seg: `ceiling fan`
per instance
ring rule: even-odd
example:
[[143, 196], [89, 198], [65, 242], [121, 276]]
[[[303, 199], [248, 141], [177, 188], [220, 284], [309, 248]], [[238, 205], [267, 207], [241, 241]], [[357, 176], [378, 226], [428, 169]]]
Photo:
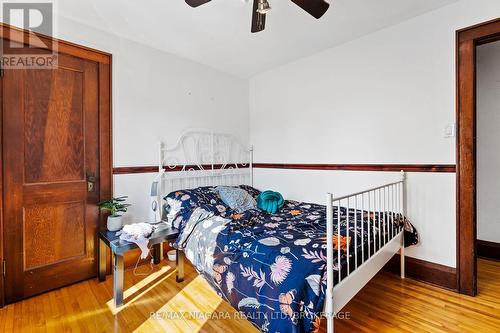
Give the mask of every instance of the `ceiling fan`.
[[[261, 31], [265, 29], [266, 14], [271, 10], [268, 0], [253, 0], [253, 10], [251, 32], [253, 33]], [[317, 19], [323, 16], [323, 14], [329, 9], [329, 4], [323, 0], [290, 0], [294, 3], [308, 13]], [[210, 2], [212, 0], [184, 0], [188, 5], [192, 7], [197, 7], [206, 3]]]

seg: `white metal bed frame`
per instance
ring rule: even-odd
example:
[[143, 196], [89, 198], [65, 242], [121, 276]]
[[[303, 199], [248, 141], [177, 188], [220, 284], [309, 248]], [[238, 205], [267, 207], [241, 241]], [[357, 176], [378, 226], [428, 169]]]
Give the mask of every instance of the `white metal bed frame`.
[[[342, 277], [342, 269], [334, 270], [334, 256], [340, 261], [341, 247], [335, 250], [333, 241], [328, 243], [327, 252], [327, 283], [324, 315], [327, 319], [327, 333], [334, 333], [334, 317], [384, 266], [399, 250], [401, 257], [401, 278], [405, 278], [404, 255], [404, 229], [402, 225], [394, 229], [394, 224], [404, 219], [406, 212], [406, 185], [405, 174], [403, 170], [398, 181], [341, 197], [335, 197], [329, 192], [326, 197], [327, 223], [327, 239], [333, 239], [340, 237], [340, 213], [334, 218], [334, 208], [344, 207], [368, 213], [368, 219], [373, 220], [373, 227], [368, 230], [368, 244], [365, 250], [364, 236], [362, 238], [360, 263], [358, 266], [358, 250], [354, 254], [354, 269], [351, 273], [350, 260], [347, 260], [346, 276]], [[222, 185], [231, 186], [243, 184], [253, 185], [253, 147], [245, 147], [234, 135], [203, 129], [191, 129], [183, 132], [175, 145], [168, 146], [161, 142], [159, 146], [159, 203], [166, 194], [173, 191], [202, 186], [217, 186]], [[363, 235], [364, 224], [357, 220], [357, 214], [355, 214], [355, 224], [360, 223]], [[338, 282], [334, 287], [334, 274], [338, 274]], [[358, 240], [354, 236], [354, 246], [358, 249]], [[338, 234], [334, 234], [334, 224], [337, 223]], [[385, 211], [383, 225], [380, 216]], [[347, 258], [351, 257], [347, 245]], [[349, 237], [349, 229], [345, 237]]]
[[225, 133], [220, 133], [204, 129], [189, 129], [182, 133], [177, 142], [171, 146], [167, 146], [163, 142], [159, 142], [159, 160], [158, 169], [160, 177], [160, 187], [159, 192], [162, 197], [172, 191], [203, 186], [231, 185], [248, 184], [253, 185], [253, 147], [245, 147], [235, 136]]

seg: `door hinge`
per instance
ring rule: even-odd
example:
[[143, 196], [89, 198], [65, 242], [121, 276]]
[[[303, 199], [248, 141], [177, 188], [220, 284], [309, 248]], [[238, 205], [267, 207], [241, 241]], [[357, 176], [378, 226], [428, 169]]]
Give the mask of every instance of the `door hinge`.
[[6, 260], [3, 260], [2, 265], [2, 273], [3, 277], [6, 277]]

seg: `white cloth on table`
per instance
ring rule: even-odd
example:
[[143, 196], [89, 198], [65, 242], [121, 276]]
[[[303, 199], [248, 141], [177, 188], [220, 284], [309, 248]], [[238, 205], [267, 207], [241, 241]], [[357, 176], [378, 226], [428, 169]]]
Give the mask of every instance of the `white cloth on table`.
[[122, 229], [116, 233], [117, 237], [119, 235], [121, 240], [123, 240], [135, 243], [141, 250], [141, 259], [146, 259], [149, 253], [149, 249], [148, 246], [149, 238], [153, 233], [157, 227], [148, 223], [135, 223], [133, 224], [125, 225]]

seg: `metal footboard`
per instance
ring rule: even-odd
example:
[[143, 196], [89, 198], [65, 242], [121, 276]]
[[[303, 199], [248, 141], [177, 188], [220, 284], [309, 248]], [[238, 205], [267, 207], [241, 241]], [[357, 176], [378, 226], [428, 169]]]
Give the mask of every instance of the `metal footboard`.
[[[335, 198], [331, 192], [327, 194], [327, 271], [327, 287], [326, 292], [325, 315], [327, 319], [327, 333], [334, 333], [334, 319], [336, 314], [334, 310], [334, 289], [341, 287], [352, 274], [357, 273], [356, 281], [363, 283], [367, 282], [383, 265], [386, 260], [390, 259], [393, 253], [387, 254], [388, 247], [393, 251], [401, 250], [401, 277], [404, 278], [404, 251], [403, 236], [404, 228], [403, 223], [406, 212], [406, 187], [405, 174], [402, 170], [400, 180], [353, 194]], [[345, 250], [347, 258], [346, 269], [344, 275], [341, 265], [342, 252], [341, 240], [349, 241], [349, 217], [352, 209], [354, 213], [354, 224], [356, 230], [360, 225], [361, 231], [361, 244], [358, 244], [358, 237], [354, 236], [354, 254], [350, 253], [350, 244], [346, 244]], [[341, 211], [344, 207], [346, 211], [346, 235], [341, 235], [342, 216]], [[394, 238], [400, 238], [400, 246], [394, 247]], [[357, 269], [372, 264], [376, 266], [372, 269]], [[348, 298], [353, 297], [356, 291], [348, 291]], [[374, 260], [379, 253], [382, 259]], [[355, 286], [358, 291], [363, 286]], [[355, 257], [351, 264], [351, 255]], [[368, 275], [359, 277], [359, 273]], [[369, 230], [365, 230], [365, 221], [367, 226]], [[362, 212], [358, 217], [358, 210]], [[367, 238], [363, 237], [367, 231]], [[385, 247], [387, 251], [382, 251]], [[337, 264], [334, 264], [336, 258]]]

